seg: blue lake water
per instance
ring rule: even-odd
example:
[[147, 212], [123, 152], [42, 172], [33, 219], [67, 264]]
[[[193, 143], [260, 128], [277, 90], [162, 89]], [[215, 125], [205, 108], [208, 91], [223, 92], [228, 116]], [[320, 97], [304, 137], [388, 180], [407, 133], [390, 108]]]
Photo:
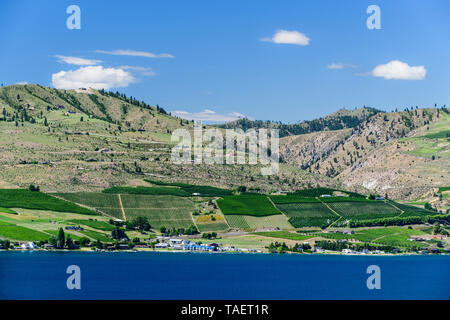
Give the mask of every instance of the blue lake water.
[[[393, 257], [361, 256], [301, 255], [239, 254], [156, 253], [88, 253], [66, 252], [0, 252], [0, 299], [427, 299], [450, 299], [450, 256], [397, 256]], [[81, 290], [68, 290], [65, 282], [69, 276], [66, 272], [68, 265], [78, 265], [81, 270]], [[368, 265], [378, 265], [381, 270], [381, 290], [369, 290], [365, 282], [369, 276], [366, 272]]]

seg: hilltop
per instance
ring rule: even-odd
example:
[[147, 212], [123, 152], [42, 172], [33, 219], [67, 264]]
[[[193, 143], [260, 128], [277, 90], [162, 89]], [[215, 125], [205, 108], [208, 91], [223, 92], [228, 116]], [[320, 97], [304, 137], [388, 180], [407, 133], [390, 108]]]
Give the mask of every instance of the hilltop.
[[372, 116], [380, 112], [380, 111], [373, 108], [365, 107], [353, 110], [341, 109], [329, 115], [318, 119], [303, 121], [292, 124], [284, 124], [280, 122], [243, 119], [240, 119], [217, 126], [221, 128], [234, 129], [238, 128], [245, 131], [251, 128], [271, 128], [279, 130], [279, 136], [281, 137], [304, 134], [314, 132], [329, 131], [333, 131], [348, 128], [354, 128], [368, 119]]
[[95, 191], [118, 185], [147, 185], [143, 179], [145, 176], [163, 178], [167, 180], [234, 188], [243, 184], [250, 188], [268, 191], [289, 190], [319, 185], [332, 187], [338, 184], [331, 178], [297, 169], [292, 165], [282, 163], [278, 176], [269, 177], [260, 175], [260, 166], [246, 165], [227, 166], [223, 165], [176, 165], [171, 162], [171, 133], [178, 128], [193, 129], [193, 123], [173, 116], [157, 105], [153, 106], [123, 94], [90, 89], [60, 90], [39, 85], [15, 85], [0, 88], [0, 131], [3, 138], [0, 144], [0, 187], [27, 187], [31, 184], [40, 185], [43, 191], [56, 192]]

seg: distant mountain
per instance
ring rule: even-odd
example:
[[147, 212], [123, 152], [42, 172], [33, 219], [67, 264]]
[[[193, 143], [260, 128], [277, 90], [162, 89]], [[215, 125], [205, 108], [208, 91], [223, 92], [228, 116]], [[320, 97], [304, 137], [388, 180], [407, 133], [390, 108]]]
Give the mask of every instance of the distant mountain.
[[330, 131], [339, 130], [347, 128], [354, 128], [374, 115], [380, 112], [379, 110], [367, 107], [351, 110], [341, 109], [329, 115], [318, 119], [299, 122], [294, 124], [284, 124], [280, 122], [255, 120], [250, 120], [246, 118], [237, 120], [219, 125], [220, 128], [237, 128], [242, 129], [245, 131], [251, 128], [274, 128], [279, 129], [279, 133], [280, 137], [296, 135], [322, 131]]

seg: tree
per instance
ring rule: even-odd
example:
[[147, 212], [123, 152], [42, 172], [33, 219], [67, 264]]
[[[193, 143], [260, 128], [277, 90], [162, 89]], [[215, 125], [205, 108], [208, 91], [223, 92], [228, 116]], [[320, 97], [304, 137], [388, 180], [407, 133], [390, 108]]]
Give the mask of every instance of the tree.
[[165, 226], [161, 226], [160, 228], [160, 232], [163, 234], [164, 234], [168, 231], [167, 230]]
[[33, 192], [39, 192], [40, 190], [39, 186], [34, 186], [32, 183], [29, 187], [29, 190]]
[[57, 240], [56, 246], [59, 250], [60, 249], [64, 248], [65, 244], [65, 234], [63, 229], [61, 228], [59, 228]]
[[90, 243], [90, 239], [86, 237], [81, 237], [79, 241], [80, 245], [85, 247], [89, 245]]
[[48, 122], [47, 117], [44, 117], [44, 126], [48, 126]]
[[75, 246], [71, 236], [69, 235], [68, 234], [66, 241], [66, 245], [68, 249], [73, 249]]
[[247, 191], [247, 187], [245, 186], [238, 186], [237, 191], [237, 192], [241, 193], [245, 193]]

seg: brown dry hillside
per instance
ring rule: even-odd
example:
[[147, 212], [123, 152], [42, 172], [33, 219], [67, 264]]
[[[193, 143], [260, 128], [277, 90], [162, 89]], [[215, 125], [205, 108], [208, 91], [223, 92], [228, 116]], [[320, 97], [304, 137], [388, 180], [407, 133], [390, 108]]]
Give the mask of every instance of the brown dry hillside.
[[337, 182], [331, 178], [307, 172], [286, 164], [281, 165], [279, 175], [269, 176], [261, 175], [259, 166], [249, 165], [177, 165], [171, 162], [171, 132], [177, 128], [192, 128], [192, 122], [171, 116], [162, 109], [117, 93], [108, 93], [91, 89], [83, 90], [59, 90], [38, 85], [16, 85], [0, 88], [0, 160], [0, 187], [27, 187], [31, 184], [39, 185], [43, 191], [64, 192], [100, 190], [115, 185], [139, 184], [146, 178], [151, 178], [233, 188], [242, 185], [265, 191], [290, 190], [307, 187], [308, 185], [337, 186]]
[[[378, 113], [356, 127], [357, 128], [315, 133], [293, 137], [287, 137], [282, 139], [280, 150], [286, 161], [297, 164], [301, 168], [337, 179], [347, 185], [352, 186], [360, 185], [384, 195], [386, 193], [397, 198], [407, 197], [413, 198], [428, 191], [432, 187], [447, 185], [450, 180], [449, 173], [449, 144], [444, 132], [448, 132], [450, 120], [447, 109], [426, 108], [400, 112], [384, 113]], [[428, 134], [432, 136], [433, 132], [442, 134], [440, 138], [424, 138]]]

